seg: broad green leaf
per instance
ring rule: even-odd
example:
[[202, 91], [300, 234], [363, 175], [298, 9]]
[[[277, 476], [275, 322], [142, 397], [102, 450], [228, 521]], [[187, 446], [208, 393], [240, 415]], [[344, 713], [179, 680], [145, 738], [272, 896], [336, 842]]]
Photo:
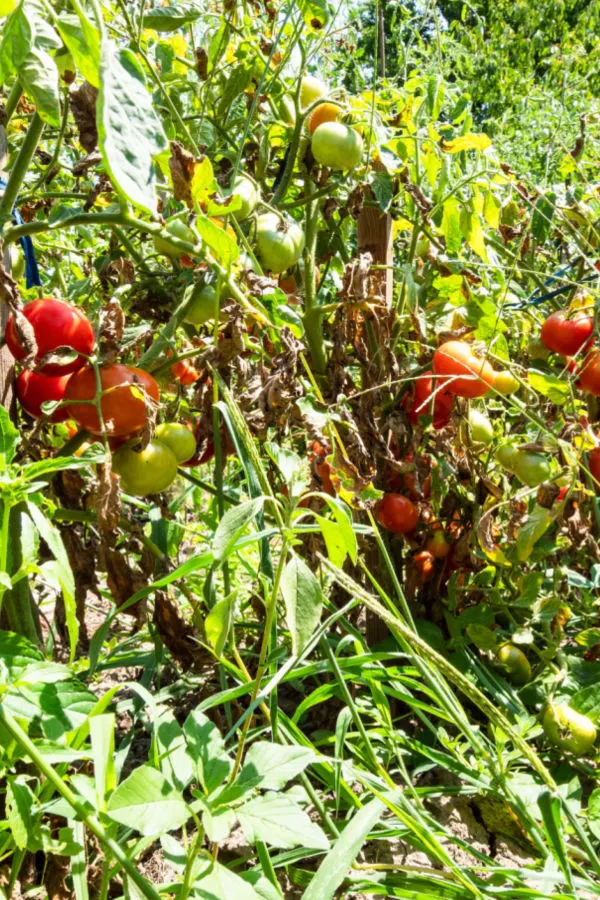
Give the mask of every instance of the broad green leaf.
[[552, 224], [554, 215], [556, 200], [556, 196], [554, 192], [550, 191], [544, 195], [540, 195], [536, 201], [531, 222], [531, 231], [537, 241], [542, 242], [548, 238]]
[[346, 826], [333, 847], [322, 862], [303, 896], [304, 900], [332, 900], [366, 841], [369, 833], [378, 822], [385, 808], [384, 802], [377, 798], [364, 805], [354, 816]]
[[474, 209], [463, 208], [461, 215], [461, 229], [466, 236], [467, 242], [471, 248], [479, 257], [485, 261], [488, 259], [485, 238], [479, 213]]
[[588, 716], [595, 722], [600, 722], [600, 683], [595, 683], [583, 688], [572, 695], [569, 701], [569, 705], [578, 712]]
[[284, 746], [264, 741], [259, 741], [252, 744], [245, 757], [244, 764], [239, 776], [242, 781], [245, 777], [260, 776], [260, 789], [280, 790], [292, 779], [317, 759], [315, 753], [309, 748], [298, 746]]
[[218, 862], [203, 859], [198, 866], [198, 870], [193, 887], [193, 896], [202, 900], [241, 900], [260, 900], [253, 887], [224, 865]]
[[115, 729], [115, 717], [113, 713], [90, 717], [89, 724], [96, 790], [97, 805], [99, 810], [105, 811], [107, 798], [117, 786], [117, 780], [114, 757], [115, 751], [114, 733]]
[[254, 844], [258, 841], [262, 841], [271, 846], [286, 849], [298, 846], [325, 850], [329, 848], [328, 839], [320, 827], [310, 819], [308, 815], [287, 796], [269, 792], [247, 802], [237, 809], [237, 816], [245, 836], [249, 843]]
[[48, 52], [40, 48], [32, 47], [19, 68], [19, 78], [25, 91], [35, 104], [37, 112], [43, 121], [52, 126], [56, 127], [60, 125], [59, 82], [59, 73], [55, 62]]
[[87, 468], [91, 465], [103, 462], [106, 455], [105, 451], [101, 444], [95, 443], [77, 456], [66, 456], [49, 458], [31, 463], [23, 467], [23, 476], [30, 481], [35, 481], [62, 470]]
[[298, 454], [273, 442], [265, 442], [264, 446], [267, 452], [277, 467], [282, 476], [284, 481], [288, 486], [294, 483], [300, 483], [304, 485], [308, 483], [308, 467]]
[[57, 28], [65, 44], [72, 56], [77, 69], [84, 79], [95, 88], [99, 88], [100, 84], [99, 72], [100, 68], [100, 36], [94, 25], [83, 16], [79, 19], [71, 15], [62, 13], [57, 20]]
[[16, 450], [16, 448], [20, 441], [20, 433], [11, 420], [7, 410], [2, 406], [0, 406], [0, 473], [13, 460]]
[[230, 834], [235, 824], [236, 819], [234, 810], [225, 807], [214, 810], [205, 810], [202, 815], [202, 821], [208, 837], [211, 842], [221, 842]]
[[306, 25], [317, 32], [324, 28], [328, 21], [328, 6], [326, 0], [300, 0], [299, 7]]
[[207, 640], [213, 648], [218, 656], [221, 656], [226, 644], [233, 620], [233, 615], [235, 600], [235, 594], [231, 594], [230, 596], [222, 599], [215, 604], [206, 617], [205, 622], [205, 632]]
[[570, 878], [570, 865], [563, 834], [563, 824], [561, 818], [561, 803], [559, 797], [553, 795], [548, 791], [544, 791], [537, 800], [542, 816], [542, 820], [551, 852], [566, 878]]
[[320, 622], [323, 600], [321, 589], [318, 581], [313, 573], [301, 558], [294, 555], [285, 567], [281, 581], [281, 591], [285, 600], [287, 622], [292, 638], [292, 651], [295, 655], [299, 655], [309, 641]]
[[8, 77], [16, 73], [24, 61], [30, 49], [32, 38], [32, 27], [21, 6], [14, 11], [2, 28], [2, 40], [0, 44], [0, 81], [6, 81]]
[[[328, 534], [322, 532], [327, 545], [329, 558], [336, 565], [341, 566], [347, 554], [353, 563], [357, 562], [358, 547], [357, 538], [353, 528], [351, 514], [349, 508], [338, 499], [327, 497], [326, 502], [335, 519], [335, 523], [330, 523], [336, 530], [335, 534], [327, 527]], [[344, 553], [339, 562], [335, 562], [330, 553], [330, 542], [332, 550], [334, 545], [339, 548], [338, 553]]]
[[6, 819], [16, 845], [21, 850], [26, 849], [29, 844], [29, 849], [34, 850], [39, 849], [39, 842], [34, 842], [35, 831], [39, 831], [39, 821], [34, 812], [36, 804], [35, 797], [22, 775], [16, 776], [9, 775], [6, 784]]
[[232, 763], [226, 752], [223, 738], [216, 726], [201, 712], [193, 711], [188, 716], [183, 726], [183, 730], [187, 746], [188, 753], [193, 762], [197, 778], [207, 792], [211, 792], [223, 783], [231, 771]]
[[108, 813], [112, 819], [147, 836], [158, 836], [166, 832], [175, 830], [183, 826], [189, 817], [189, 810], [180, 793], [171, 786], [160, 772], [148, 765], [142, 765], [135, 769], [129, 777], [119, 785], [110, 798], [107, 808]]
[[7, 674], [9, 683], [16, 682], [23, 672], [33, 663], [44, 662], [44, 655], [23, 636], [9, 631], [0, 631], [0, 658], [4, 670]]
[[427, 86], [427, 100], [429, 113], [433, 121], [437, 120], [443, 105], [445, 94], [445, 83], [443, 77], [439, 74], [430, 76]]
[[536, 543], [544, 534], [553, 522], [555, 517], [550, 510], [536, 505], [532, 513], [528, 515], [524, 523], [520, 525], [516, 541], [517, 555], [520, 562], [526, 561], [532, 553]]
[[463, 151], [472, 150], [484, 151], [491, 146], [491, 140], [485, 133], [479, 134], [468, 133], [449, 141], [442, 141], [442, 148], [445, 152], [453, 154]]
[[258, 497], [244, 502], [228, 510], [220, 521], [213, 538], [212, 547], [215, 562], [223, 562], [232, 552], [236, 542], [244, 530], [262, 508], [265, 499]]
[[569, 386], [566, 380], [555, 376], [530, 369], [527, 374], [529, 384], [536, 391], [551, 400], [552, 403], [561, 406], [565, 403], [570, 394]]
[[143, 21], [144, 28], [151, 29], [160, 33], [168, 33], [176, 30], [197, 20], [201, 14], [202, 10], [199, 6], [193, 6], [181, 3], [177, 3], [177, 5], [170, 6], [156, 7], [149, 10], [144, 14]]
[[153, 724], [153, 737], [152, 758], [156, 760], [163, 774], [171, 784], [183, 791], [193, 779], [194, 773], [192, 761], [188, 752], [186, 740], [182, 729], [171, 710], [161, 709]]
[[[70, 644], [70, 659], [74, 659], [79, 633], [79, 625], [76, 613], [74, 578], [60, 532], [34, 503], [28, 502], [27, 507], [28, 514], [42, 538], [46, 543], [55, 560], [55, 564], [52, 565], [52, 572], [60, 585], [64, 600], [66, 620]], [[45, 570], [50, 572], [50, 567], [45, 563]]]
[[134, 204], [153, 213], [157, 206], [153, 158], [167, 148], [167, 143], [161, 122], [154, 110], [152, 96], [147, 89], [144, 73], [136, 57], [130, 50], [117, 47], [111, 40], [106, 40], [102, 46], [100, 73], [100, 87], [97, 104], [97, 120], [100, 150], [106, 167], [116, 187]]
[[210, 219], [205, 216], [199, 215], [196, 221], [196, 227], [201, 237], [210, 249], [218, 262], [225, 266], [236, 260], [239, 255], [239, 248], [236, 239]]
[[446, 247], [449, 254], [453, 255], [457, 254], [460, 250], [464, 236], [461, 227], [460, 205], [454, 197], [451, 197], [443, 203], [443, 213], [442, 217], [441, 230], [446, 242]]
[[39, 682], [35, 684], [20, 685], [5, 695], [4, 703], [9, 711], [14, 715], [36, 723], [48, 740], [55, 741], [62, 737], [65, 733], [73, 731], [85, 722], [97, 701], [96, 697], [86, 689], [82, 683], [75, 679], [71, 679], [54, 683]]

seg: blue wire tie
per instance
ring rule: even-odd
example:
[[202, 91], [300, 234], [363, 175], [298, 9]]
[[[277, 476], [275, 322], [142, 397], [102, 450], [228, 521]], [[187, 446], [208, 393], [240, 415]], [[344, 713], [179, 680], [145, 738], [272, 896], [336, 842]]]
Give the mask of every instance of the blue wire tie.
[[[32, 240], [30, 236], [25, 236], [18, 239], [24, 254], [25, 262], [26, 284], [27, 289], [36, 286], [42, 286], [42, 282], [40, 276]], [[22, 216], [15, 206], [12, 211], [12, 217], [15, 224], [20, 225], [24, 224]], [[0, 188], [6, 188], [7, 183], [4, 178], [0, 177]]]

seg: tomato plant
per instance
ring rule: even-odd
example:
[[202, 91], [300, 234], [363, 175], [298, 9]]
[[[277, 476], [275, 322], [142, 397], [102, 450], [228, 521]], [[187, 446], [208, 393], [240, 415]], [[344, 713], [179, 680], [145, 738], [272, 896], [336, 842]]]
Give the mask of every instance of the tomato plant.
[[[120, 364], [112, 364], [99, 367], [100, 399], [100, 408], [104, 425], [108, 433], [114, 436], [128, 435], [144, 427], [148, 418], [149, 409], [160, 400], [160, 392], [155, 379], [147, 372], [141, 369]], [[80, 426], [94, 434], [101, 434], [103, 430], [95, 403], [97, 395], [96, 372], [92, 366], [86, 366], [70, 378], [65, 391], [65, 400], [70, 401], [67, 409], [70, 416], [77, 421]]]
[[[40, 373], [46, 375], [63, 375], [81, 368], [85, 361], [83, 357], [91, 355], [95, 344], [94, 332], [91, 324], [83, 311], [73, 305], [57, 299], [46, 297], [26, 304], [20, 312], [32, 327], [37, 349], [34, 362], [39, 366], [47, 356], [56, 354], [59, 349], [66, 348], [75, 352], [76, 356], [64, 361], [48, 362], [39, 368]], [[22, 345], [16, 318], [13, 314], [7, 322], [5, 336], [7, 346], [16, 360], [23, 360], [28, 352]]]
[[294, 265], [300, 258], [304, 245], [304, 233], [298, 225], [292, 222], [287, 222], [273, 213], [266, 213], [259, 216], [257, 222], [257, 247], [261, 261], [264, 267], [275, 274], [280, 273]]

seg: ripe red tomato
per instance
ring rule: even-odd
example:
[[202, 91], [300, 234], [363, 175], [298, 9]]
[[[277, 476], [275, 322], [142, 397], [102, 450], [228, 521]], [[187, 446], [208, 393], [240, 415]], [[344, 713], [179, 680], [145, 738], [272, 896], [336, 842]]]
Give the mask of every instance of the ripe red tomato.
[[314, 463], [314, 469], [321, 482], [322, 491], [332, 496], [335, 496], [335, 489], [331, 477], [332, 468], [328, 461], [317, 457]]
[[387, 493], [375, 504], [375, 519], [385, 528], [393, 533], [402, 534], [412, 531], [416, 526], [419, 516], [419, 511], [417, 506], [405, 496], [395, 493]]
[[[42, 298], [28, 303], [23, 307], [22, 312], [33, 328], [37, 345], [36, 363], [38, 364], [49, 354], [66, 347], [89, 357], [95, 345], [93, 327], [80, 308], [53, 298]], [[7, 322], [5, 334], [6, 343], [13, 356], [19, 361], [27, 355], [20, 342], [13, 316], [11, 315]], [[80, 355], [76, 359], [64, 363], [51, 363], [44, 365], [39, 372], [45, 375], [63, 375], [76, 371], [86, 362]]]
[[585, 358], [582, 363], [579, 372], [579, 377], [577, 382], [577, 386], [597, 396], [600, 396], [600, 350], [592, 350]]
[[446, 387], [435, 381], [432, 369], [415, 378], [412, 394], [408, 394], [404, 402], [409, 421], [413, 424], [418, 424], [420, 416], [427, 416], [431, 414], [431, 398], [435, 391], [433, 402], [433, 425], [436, 430], [440, 430], [448, 425], [454, 400], [454, 394]]
[[433, 370], [436, 375], [447, 377], [447, 387], [450, 392], [459, 396], [470, 398], [482, 396], [488, 392], [494, 381], [495, 377], [494, 369], [488, 362], [477, 357], [468, 343], [460, 341], [448, 341], [439, 347], [436, 351], [433, 358]]
[[581, 350], [591, 338], [594, 328], [594, 318], [580, 311], [575, 313], [572, 317], [568, 318], [568, 311], [563, 310], [551, 314], [545, 321], [541, 330], [541, 341], [547, 349], [564, 356], [573, 356]]
[[[154, 378], [144, 370], [120, 364], [111, 364], [100, 367], [100, 378], [102, 390], [101, 409], [107, 432], [113, 436], [129, 434], [143, 428], [147, 419], [146, 401], [143, 394], [152, 402], [158, 403], [160, 396], [159, 388]], [[82, 404], [76, 401], [92, 401], [96, 396], [96, 381], [93, 366], [86, 366], [70, 378], [64, 397], [72, 403], [68, 408], [70, 416], [76, 420], [80, 426], [94, 434], [101, 434], [101, 427], [96, 406], [90, 403]]]
[[[66, 387], [71, 375], [47, 376], [30, 371], [22, 371], [17, 378], [16, 391], [18, 399], [26, 413], [34, 419], [40, 418], [43, 414], [41, 407], [44, 402], [53, 401], [60, 401], [64, 399]], [[67, 420], [70, 416], [66, 407], [60, 407], [54, 411], [50, 417], [50, 421], [59, 422]]]

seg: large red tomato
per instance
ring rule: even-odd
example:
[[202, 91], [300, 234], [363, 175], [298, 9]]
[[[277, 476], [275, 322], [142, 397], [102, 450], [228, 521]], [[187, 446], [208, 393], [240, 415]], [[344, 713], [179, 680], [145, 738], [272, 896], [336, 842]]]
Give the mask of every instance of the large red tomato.
[[494, 381], [495, 373], [493, 368], [488, 362], [477, 357], [468, 343], [460, 341], [448, 341], [439, 347], [436, 351], [433, 358], [433, 372], [439, 376], [446, 376], [448, 390], [454, 394], [468, 398], [472, 398], [482, 396], [488, 392]]
[[568, 311], [559, 311], [550, 315], [545, 321], [541, 330], [541, 341], [547, 349], [564, 356], [572, 356], [578, 353], [590, 339], [594, 329], [594, 318], [580, 311], [568, 318]]
[[[86, 316], [79, 308], [63, 301], [52, 298], [41, 298], [25, 305], [21, 311], [33, 328], [37, 345], [36, 363], [41, 362], [48, 354], [56, 352], [60, 348], [69, 348], [88, 357], [93, 350], [95, 342], [93, 328]], [[13, 356], [19, 361], [27, 355], [20, 342], [13, 315], [7, 322], [5, 335], [6, 343]], [[80, 355], [76, 359], [64, 363], [52, 363], [44, 365], [39, 371], [45, 375], [64, 375], [81, 368], [85, 361]]]
[[434, 385], [433, 371], [429, 370], [415, 379], [413, 392], [405, 398], [405, 405], [409, 421], [413, 424], [417, 424], [420, 416], [427, 416], [431, 414], [431, 397], [435, 390], [433, 404], [433, 425], [436, 430], [442, 429], [449, 423], [452, 405], [454, 401], [454, 394], [446, 387], [438, 383]]
[[[160, 393], [156, 381], [149, 373], [141, 369], [119, 364], [111, 364], [100, 367], [100, 376], [102, 391], [101, 406], [102, 416], [108, 433], [113, 436], [127, 435], [143, 428], [147, 419], [146, 399], [158, 404]], [[81, 427], [95, 434], [101, 434], [101, 426], [95, 404], [81, 404], [76, 401], [92, 401], [96, 396], [96, 381], [93, 367], [87, 366], [72, 376], [68, 383], [65, 398], [73, 403], [68, 407], [70, 416], [76, 420]]]
[[577, 382], [577, 386], [597, 396], [600, 396], [600, 350], [596, 350], [591, 351], [584, 359], [579, 370], [579, 377]]
[[418, 507], [406, 497], [397, 493], [387, 493], [375, 504], [375, 517], [382, 526], [395, 533], [402, 534], [412, 531], [416, 527], [419, 516]]
[[[34, 419], [40, 418], [43, 414], [41, 407], [44, 402], [55, 401], [60, 401], [64, 399], [67, 384], [71, 377], [71, 374], [55, 376], [46, 376], [30, 371], [22, 371], [17, 378], [16, 387], [17, 396], [25, 412]], [[66, 407], [60, 407], [55, 410], [49, 418], [54, 422], [64, 421], [70, 417]]]

